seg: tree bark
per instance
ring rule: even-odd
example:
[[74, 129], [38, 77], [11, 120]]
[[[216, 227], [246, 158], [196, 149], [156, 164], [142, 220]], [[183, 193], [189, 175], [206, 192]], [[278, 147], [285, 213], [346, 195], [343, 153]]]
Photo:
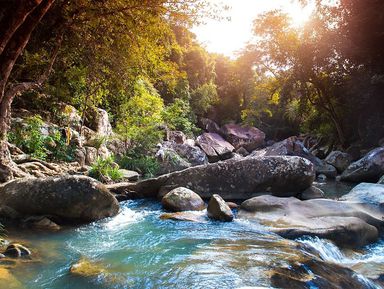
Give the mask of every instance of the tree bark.
[[8, 25], [5, 30], [0, 39], [1, 43], [4, 47], [0, 53], [0, 181], [4, 182], [20, 175], [21, 173], [17, 166], [12, 160], [8, 149], [7, 134], [10, 123], [10, 114], [12, 101], [17, 94], [33, 87], [39, 84], [38, 82], [32, 83], [22, 83], [11, 87], [6, 91], [9, 77], [17, 59], [26, 46], [33, 31], [54, 2], [54, 0], [29, 0], [24, 2], [25, 6], [31, 9], [17, 9], [9, 16]]
[[[15, 32], [23, 23], [26, 19], [29, 14], [43, 1], [41, 0], [32, 0], [22, 1], [18, 0], [10, 6], [6, 14], [3, 18], [0, 23], [0, 27], [3, 27], [0, 31], [0, 54], [3, 52], [8, 42], [12, 37]], [[13, 10], [11, 14], [11, 10]]]

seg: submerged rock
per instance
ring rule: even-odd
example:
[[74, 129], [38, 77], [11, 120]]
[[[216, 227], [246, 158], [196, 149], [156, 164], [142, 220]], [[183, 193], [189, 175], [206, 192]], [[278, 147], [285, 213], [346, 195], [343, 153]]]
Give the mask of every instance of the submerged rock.
[[[38, 179], [32, 178], [16, 180], [3, 184], [0, 188], [0, 207], [10, 208], [22, 216], [32, 216], [47, 215], [52, 216], [56, 219], [78, 223], [79, 222], [89, 222], [116, 215], [119, 210], [119, 205], [117, 201], [105, 186], [99, 182], [89, 177], [88, 176], [68, 176], [44, 178]], [[4, 211], [0, 209], [0, 212]]]
[[0, 267], [0, 288], [13, 289], [20, 289], [25, 288], [8, 269]]
[[207, 210], [207, 214], [210, 219], [221, 221], [228, 222], [232, 221], [234, 217], [232, 212], [230, 208], [226, 202], [222, 199], [220, 195], [214, 194], [211, 198], [208, 204]]
[[119, 191], [135, 191], [137, 197], [156, 197], [161, 187], [181, 186], [191, 189], [203, 198], [209, 198], [215, 193], [220, 194], [224, 199], [235, 200], [244, 200], [261, 193], [280, 195], [288, 195], [293, 196], [311, 186], [315, 176], [313, 165], [311, 162], [303, 158], [286, 156], [278, 156], [274, 157], [250, 157], [204, 165], [194, 167], [155, 178], [145, 180], [132, 184], [119, 185]]
[[287, 289], [296, 288], [294, 289], [321, 288], [348, 288], [361, 289], [372, 288], [366, 286], [353, 270], [341, 266], [336, 264], [325, 262], [316, 258], [317, 259], [310, 259], [306, 260], [302, 263], [295, 262], [290, 267], [282, 267], [271, 270], [271, 283], [273, 287]]
[[279, 198], [271, 196], [260, 196], [248, 200], [242, 203], [237, 217], [249, 220], [253, 220], [270, 227], [272, 231], [284, 237], [291, 238], [297, 238], [304, 235], [315, 236], [332, 240], [338, 245], [348, 247], [360, 247], [378, 240], [378, 230], [382, 229], [383, 224], [382, 220], [383, 214], [378, 214], [373, 211], [367, 211], [362, 207], [352, 203], [325, 199], [317, 199], [305, 201], [301, 201], [295, 198]]
[[384, 173], [384, 147], [380, 147], [371, 151], [359, 160], [353, 163], [342, 173], [341, 178], [342, 181], [359, 182], [377, 182]]
[[83, 258], [76, 263], [71, 266], [70, 270], [71, 274], [82, 277], [96, 277], [98, 276], [106, 273], [106, 270], [101, 266], [88, 260]]
[[204, 217], [205, 216], [199, 215], [193, 212], [185, 211], [186, 212], [181, 212], [167, 213], [160, 215], [160, 219], [165, 220], [185, 221], [190, 222], [205, 223], [206, 221]]
[[201, 197], [197, 194], [191, 190], [183, 187], [179, 187], [172, 190], [168, 193], [162, 198], [162, 204], [165, 209], [176, 212], [185, 211], [195, 211], [193, 210], [199, 211], [205, 209], [205, 204]]

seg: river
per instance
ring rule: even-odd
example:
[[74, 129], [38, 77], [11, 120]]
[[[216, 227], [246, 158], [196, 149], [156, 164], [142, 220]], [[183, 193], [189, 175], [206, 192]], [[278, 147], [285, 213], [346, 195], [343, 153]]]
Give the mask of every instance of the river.
[[[26, 289], [46, 288], [52, 289], [121, 288], [272, 288], [270, 273], [275, 267], [289, 267], [309, 254], [314, 254], [327, 263], [336, 263], [356, 271], [356, 276], [365, 288], [382, 288], [367, 278], [374, 278], [384, 271], [384, 240], [358, 250], [342, 250], [328, 241], [315, 238], [303, 238], [296, 240], [287, 240], [269, 232], [268, 228], [240, 219], [230, 223], [211, 222], [207, 219], [203, 223], [162, 220], [158, 217], [164, 212], [158, 202], [150, 200], [132, 200], [121, 203], [122, 209], [118, 216], [75, 228], [67, 228], [55, 233], [17, 230], [8, 233], [10, 239], [20, 240], [32, 250], [31, 260], [21, 260], [10, 270]], [[70, 273], [70, 267], [81, 259], [86, 259], [104, 269], [104, 273], [94, 277], [79, 277]], [[323, 187], [334, 191], [336, 197], [339, 193], [333, 185]], [[308, 282], [308, 288], [316, 288]], [[350, 189], [342, 186], [341, 190]]]

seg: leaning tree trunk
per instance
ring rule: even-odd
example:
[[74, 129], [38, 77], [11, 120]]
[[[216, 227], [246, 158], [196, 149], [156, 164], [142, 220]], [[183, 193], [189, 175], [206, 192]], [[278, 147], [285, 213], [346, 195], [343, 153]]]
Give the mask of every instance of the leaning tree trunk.
[[3, 182], [23, 174], [17, 167], [12, 160], [9, 152], [7, 140], [7, 134], [10, 124], [10, 116], [12, 102], [15, 96], [23, 90], [20, 86], [15, 86], [9, 87], [8, 80], [16, 61], [26, 46], [34, 29], [52, 5], [55, 0], [25, 0], [21, 1], [17, 1], [18, 8], [10, 7], [1, 21], [2, 26], [2, 30], [0, 34], [0, 121], [0, 181]]

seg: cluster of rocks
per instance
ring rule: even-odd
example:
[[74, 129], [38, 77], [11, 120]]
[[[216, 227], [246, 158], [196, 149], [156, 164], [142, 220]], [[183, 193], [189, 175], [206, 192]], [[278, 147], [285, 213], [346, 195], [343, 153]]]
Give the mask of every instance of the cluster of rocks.
[[[40, 112], [38, 113], [44, 116], [44, 121], [40, 129], [41, 135], [47, 137], [58, 131], [69, 140], [69, 145], [74, 146], [74, 161], [71, 163], [61, 163], [59, 164], [49, 163], [36, 159], [32, 158], [11, 144], [9, 146], [12, 158], [18, 165], [21, 170], [30, 175], [35, 177], [54, 176], [60, 175], [66, 173], [83, 173], [87, 171], [87, 166], [91, 165], [98, 157], [105, 158], [112, 155], [119, 156], [124, 155], [127, 150], [127, 146], [118, 136], [113, 133], [108, 114], [105, 110], [98, 108], [87, 112], [84, 126], [82, 118], [74, 107], [64, 103], [60, 103], [54, 116]], [[33, 115], [33, 113], [25, 110], [15, 110], [13, 114], [12, 123], [12, 127], [21, 127], [26, 125], [25, 119]]]
[[227, 124], [221, 127], [211, 120], [207, 119], [203, 119], [201, 124], [205, 131], [202, 135], [198, 136], [195, 140], [189, 139], [181, 132], [169, 132], [167, 141], [162, 144], [157, 154], [159, 158], [162, 168], [159, 174], [164, 174], [189, 168], [197, 165], [201, 165], [231, 159], [239, 159], [245, 157], [282, 156], [297, 156], [302, 157], [312, 162], [314, 166], [316, 174], [320, 179], [328, 178], [351, 182], [372, 181], [376, 182], [380, 177], [384, 175], [384, 147], [374, 148], [361, 158], [356, 157], [356, 153], [352, 154], [338, 150], [332, 151], [322, 159], [314, 155], [305, 145], [305, 139], [298, 137], [291, 137], [279, 142], [265, 141], [265, 134], [260, 130], [254, 127], [244, 126], [236, 124]]
[[188, 168], [193, 166], [216, 162], [222, 160], [226, 160], [238, 156], [243, 156], [247, 155], [254, 150], [263, 147], [265, 143], [265, 133], [255, 127], [243, 126], [236, 124], [227, 124], [220, 128], [215, 122], [208, 119], [202, 119], [203, 125], [206, 132], [197, 137], [196, 140], [188, 139], [181, 131], [171, 131], [167, 133], [167, 140], [160, 145], [159, 150], [156, 154], [160, 162], [161, 166], [160, 174], [163, 174]]
[[210, 219], [220, 221], [229, 222], [233, 220], [234, 216], [231, 209], [227, 203], [217, 194], [212, 195], [207, 207], [202, 198], [197, 194], [191, 190], [184, 187], [178, 187], [167, 193], [161, 200], [164, 209], [175, 213], [167, 213], [160, 216], [163, 219], [170, 219], [186, 221], [202, 221], [201, 215], [196, 216], [189, 211], [202, 211], [207, 209], [207, 215]]

